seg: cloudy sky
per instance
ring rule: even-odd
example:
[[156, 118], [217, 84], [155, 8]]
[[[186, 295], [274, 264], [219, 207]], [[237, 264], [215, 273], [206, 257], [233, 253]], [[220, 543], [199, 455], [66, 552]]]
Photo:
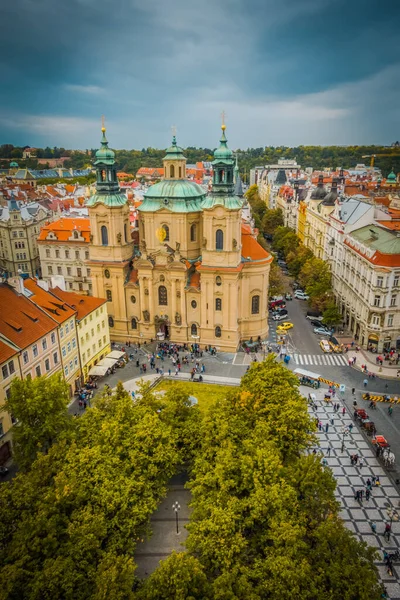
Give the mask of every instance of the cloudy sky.
[[0, 143], [60, 146], [81, 148], [98, 147], [101, 115], [105, 114], [110, 145], [117, 148], [165, 147], [169, 143], [172, 125], [176, 125], [180, 145], [215, 147], [219, 136], [220, 113], [225, 110], [229, 143], [233, 149], [269, 145], [390, 143], [400, 138], [400, 0], [201, 0], [12, 0], [2, 3], [0, 47]]

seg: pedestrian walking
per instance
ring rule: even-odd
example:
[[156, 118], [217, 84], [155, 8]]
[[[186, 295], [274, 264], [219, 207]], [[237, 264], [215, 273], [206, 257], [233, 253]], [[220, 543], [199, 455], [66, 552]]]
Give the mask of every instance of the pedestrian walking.
[[329, 446], [328, 445], [327, 452], [327, 456], [330, 456], [331, 447]]
[[371, 522], [371, 528], [373, 533], [376, 534], [376, 524], [375, 522]]
[[169, 368], [168, 371], [169, 376], [171, 376], [171, 368]]
[[334, 424], [334, 420], [333, 416], [330, 420], [331, 425], [333, 426]]
[[329, 428], [329, 424], [327, 423], [326, 422], [325, 428], [325, 432], [328, 433]]
[[175, 376], [178, 376], [179, 370], [178, 372], [178, 368], [176, 368], [175, 371]]
[[372, 486], [371, 481], [368, 477], [366, 484], [367, 490], [368, 488], [371, 492], [372, 489]]
[[348, 427], [350, 433], [352, 433], [353, 425], [354, 427], [353, 423], [350, 423]]
[[352, 395], [355, 396], [355, 389], [353, 386], [352, 391]]
[[364, 379], [363, 382], [364, 388], [366, 388], [368, 384], [368, 379]]
[[363, 467], [364, 461], [362, 457], [361, 456], [358, 462], [360, 470]]
[[391, 526], [390, 523], [386, 523], [385, 525], [385, 529], [383, 535], [383, 537], [387, 537], [387, 541], [390, 541]]
[[322, 431], [322, 423], [323, 422], [319, 421], [318, 426], [319, 431]]
[[370, 495], [370, 490], [367, 488], [365, 492], [366, 501], [369, 501]]
[[342, 409], [342, 415], [344, 416], [346, 412], [346, 408], [344, 406]]

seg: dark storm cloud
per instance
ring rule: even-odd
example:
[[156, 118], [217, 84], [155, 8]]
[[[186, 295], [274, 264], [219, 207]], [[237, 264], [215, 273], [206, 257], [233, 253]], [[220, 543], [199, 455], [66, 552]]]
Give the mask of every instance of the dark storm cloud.
[[99, 117], [106, 113], [113, 145], [120, 147], [165, 146], [168, 142], [170, 124], [177, 123], [181, 144], [211, 145], [215, 144], [220, 111], [226, 108], [233, 146], [269, 144], [389, 142], [399, 120], [396, 109], [399, 100], [398, 25], [400, 18], [400, 5], [391, 1], [355, 0], [205, 0], [201, 3], [188, 0], [67, 0], [14, 0], [2, 7], [2, 35], [0, 39], [0, 142], [65, 145], [83, 147], [97, 145]]

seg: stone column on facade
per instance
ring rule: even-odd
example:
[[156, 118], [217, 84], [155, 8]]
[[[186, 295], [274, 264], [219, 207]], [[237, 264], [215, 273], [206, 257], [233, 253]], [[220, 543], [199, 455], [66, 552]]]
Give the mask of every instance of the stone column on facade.
[[154, 322], [155, 314], [154, 296], [153, 291], [153, 281], [149, 279], [148, 289], [149, 293], [149, 304], [150, 322]]
[[186, 301], [184, 290], [184, 283], [183, 278], [180, 282], [180, 288], [181, 296], [180, 300], [181, 310], [181, 315], [182, 325], [187, 325], [187, 319], [185, 303]]
[[174, 275], [171, 282], [171, 324], [173, 325], [175, 322], [175, 316], [177, 311], [176, 300], [176, 280]]

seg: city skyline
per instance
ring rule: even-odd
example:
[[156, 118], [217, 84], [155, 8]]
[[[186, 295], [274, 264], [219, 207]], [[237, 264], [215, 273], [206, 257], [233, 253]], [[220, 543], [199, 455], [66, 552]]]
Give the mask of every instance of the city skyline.
[[0, 57], [3, 79], [0, 94], [0, 142], [43, 147], [56, 145], [71, 148], [99, 147], [100, 116], [105, 113], [110, 144], [116, 148], [166, 147], [171, 139], [171, 124], [176, 124], [180, 145], [215, 148], [221, 111], [226, 110], [229, 143], [234, 149], [270, 145], [309, 145], [390, 144], [399, 138], [400, 61], [396, 60], [397, 28], [400, 7], [389, 0], [383, 0], [377, 9], [373, 0], [366, 0], [362, 6], [355, 0], [307, 0], [261, 1], [224, 0], [216, 5], [208, 1], [191, 6], [181, 0], [171, 0], [161, 5], [152, 0], [143, 5], [135, 0], [123, 0], [112, 6], [104, 1], [76, 0], [63, 4], [41, 0], [33, 5], [23, 0], [18, 0], [3, 7], [3, 33]]

